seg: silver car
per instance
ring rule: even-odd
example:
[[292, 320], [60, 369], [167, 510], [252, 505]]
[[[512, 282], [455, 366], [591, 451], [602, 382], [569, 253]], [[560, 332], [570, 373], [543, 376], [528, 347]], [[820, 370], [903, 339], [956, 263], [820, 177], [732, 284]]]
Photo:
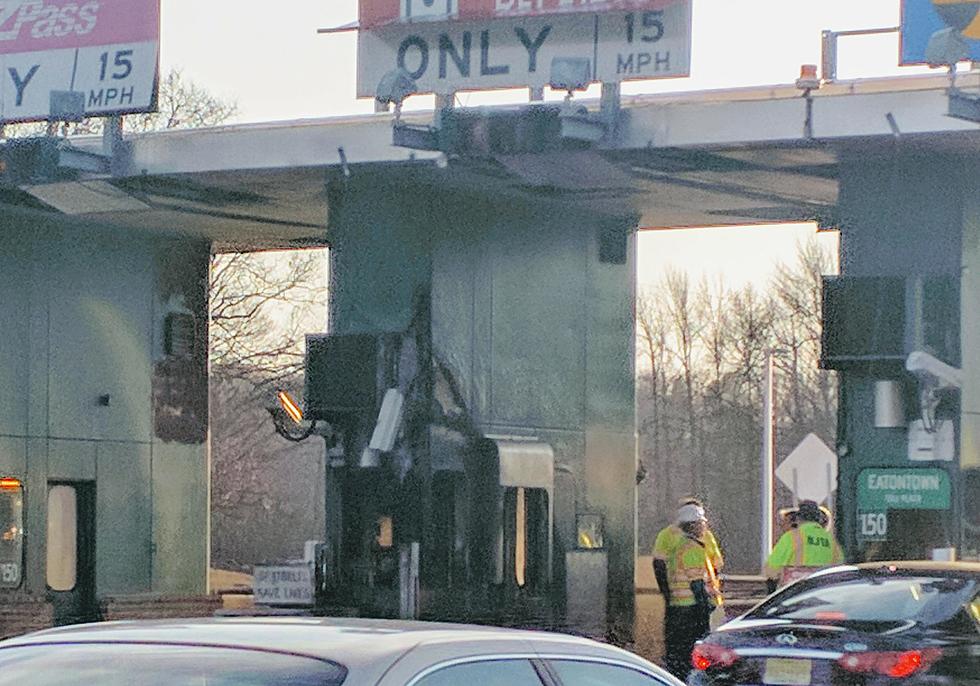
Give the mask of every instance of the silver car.
[[56, 686], [76, 684], [107, 686], [266, 686], [277, 684], [308, 686], [683, 686], [662, 669], [628, 652], [590, 640], [558, 634], [460, 625], [377, 620], [298, 618], [229, 618], [221, 619], [120, 622], [76, 626], [42, 631], [0, 643], [0, 686]]

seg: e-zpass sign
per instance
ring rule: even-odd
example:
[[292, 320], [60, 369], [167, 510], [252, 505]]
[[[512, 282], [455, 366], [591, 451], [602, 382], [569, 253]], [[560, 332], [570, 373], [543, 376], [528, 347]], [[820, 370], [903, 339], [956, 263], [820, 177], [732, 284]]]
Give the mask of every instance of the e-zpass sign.
[[0, 0], [0, 122], [42, 120], [48, 118], [52, 91], [70, 91], [82, 95], [87, 116], [150, 111], [155, 108], [160, 26], [159, 0]]

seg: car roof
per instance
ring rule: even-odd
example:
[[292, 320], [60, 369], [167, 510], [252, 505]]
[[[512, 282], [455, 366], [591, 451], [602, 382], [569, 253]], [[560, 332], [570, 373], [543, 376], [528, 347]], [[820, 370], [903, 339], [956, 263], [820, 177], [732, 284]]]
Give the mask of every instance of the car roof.
[[877, 570], [893, 568], [897, 571], [932, 572], [941, 573], [954, 572], [974, 574], [980, 574], [980, 562], [971, 562], [965, 561], [953, 562], [918, 560], [916, 561], [892, 561], [861, 563], [855, 567], [864, 570]]
[[588, 657], [606, 657], [645, 666], [645, 661], [628, 652], [587, 639], [569, 635], [472, 625], [368, 619], [294, 617], [227, 617], [223, 618], [118, 621], [63, 627], [41, 631], [0, 642], [0, 650], [28, 646], [91, 643], [195, 645], [287, 653], [336, 662], [361, 675], [378, 678], [406, 654], [429, 643], [443, 647], [456, 642], [464, 656], [496, 653], [500, 649], [524, 647], [521, 652], [556, 653]]

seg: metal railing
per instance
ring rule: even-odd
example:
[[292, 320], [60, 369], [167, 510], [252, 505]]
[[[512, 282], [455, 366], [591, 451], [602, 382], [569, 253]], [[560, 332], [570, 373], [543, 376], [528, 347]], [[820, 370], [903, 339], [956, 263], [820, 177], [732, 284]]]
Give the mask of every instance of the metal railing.
[[897, 33], [901, 31], [899, 26], [890, 27], [847, 30], [842, 31], [824, 30], [822, 34], [821, 67], [821, 79], [828, 82], [834, 82], [837, 78], [838, 56], [838, 44], [839, 38], [844, 37], [874, 35]]

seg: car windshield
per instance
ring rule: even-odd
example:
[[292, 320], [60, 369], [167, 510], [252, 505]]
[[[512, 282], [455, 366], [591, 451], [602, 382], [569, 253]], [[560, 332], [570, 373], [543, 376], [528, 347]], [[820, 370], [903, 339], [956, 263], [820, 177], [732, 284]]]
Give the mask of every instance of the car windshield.
[[263, 651], [193, 646], [132, 644], [55, 644], [0, 649], [0, 686], [67, 686], [71, 684], [97, 684], [101, 686], [195, 686], [341, 686], [348, 672], [341, 665], [316, 659]]
[[817, 579], [794, 586], [760, 606], [748, 616], [752, 619], [781, 619], [856, 624], [881, 624], [898, 625], [912, 623], [925, 626], [935, 626], [951, 620], [969, 603], [977, 588], [977, 582], [968, 578], [933, 576], [896, 576], [884, 578], [874, 575], [860, 575], [840, 579]]

